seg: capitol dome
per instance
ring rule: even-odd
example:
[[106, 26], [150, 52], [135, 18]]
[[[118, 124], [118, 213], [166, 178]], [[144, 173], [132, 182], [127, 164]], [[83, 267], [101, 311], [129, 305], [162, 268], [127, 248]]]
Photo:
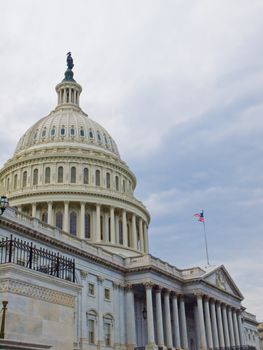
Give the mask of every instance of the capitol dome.
[[35, 217], [49, 225], [57, 227], [78, 239], [82, 239], [124, 256], [131, 256], [148, 253], [148, 228], [150, 216], [144, 205], [134, 197], [134, 190], [136, 186], [136, 178], [125, 162], [121, 160], [117, 146], [110, 134], [101, 126], [80, 109], [79, 101], [82, 88], [73, 78], [73, 66], [68, 64], [63, 81], [56, 86], [58, 100], [56, 108], [28, 129], [19, 141], [13, 156], [0, 171], [0, 185], [5, 188], [10, 204], [25, 214]]

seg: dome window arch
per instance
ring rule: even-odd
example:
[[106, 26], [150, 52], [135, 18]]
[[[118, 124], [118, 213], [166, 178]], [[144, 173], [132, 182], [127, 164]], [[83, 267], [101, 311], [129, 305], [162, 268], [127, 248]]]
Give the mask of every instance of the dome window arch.
[[81, 127], [79, 133], [81, 138], [82, 138], [86, 135], [85, 134], [83, 127]]
[[77, 232], [77, 213], [74, 211], [73, 210], [70, 214], [70, 234], [76, 236]]
[[106, 186], [109, 190], [111, 183], [111, 177], [109, 172], [107, 172], [106, 175]]
[[58, 173], [57, 182], [59, 183], [63, 183], [63, 168], [64, 167], [60, 166], [58, 168]]
[[26, 187], [27, 185], [27, 171], [24, 171], [22, 177], [22, 187]]
[[75, 136], [75, 130], [74, 126], [71, 126], [70, 131], [70, 136]]
[[66, 129], [64, 125], [63, 125], [60, 130], [60, 134], [63, 138], [66, 134]]
[[97, 131], [97, 139], [100, 144], [102, 142], [100, 133], [101, 132]]
[[38, 185], [38, 169], [34, 169], [33, 174], [33, 185]]
[[72, 167], [71, 168], [71, 178], [70, 176], [71, 183], [76, 183], [76, 167], [74, 166]]
[[95, 184], [96, 186], [100, 186], [101, 181], [100, 180], [100, 170], [97, 169], [95, 173]]
[[85, 214], [85, 229], [84, 227], [85, 233], [85, 237], [86, 239], [90, 239], [91, 237], [91, 218], [89, 213], [87, 211]]
[[56, 134], [56, 129], [54, 125], [51, 130], [51, 134], [50, 132], [51, 136], [55, 136]]
[[89, 170], [88, 168], [84, 168], [83, 171], [83, 184], [88, 184], [89, 182]]
[[56, 227], [60, 229], [62, 229], [63, 223], [63, 215], [61, 211], [57, 211], [59, 212], [56, 212], [56, 218], [55, 216], [56, 223]]
[[50, 182], [50, 176], [51, 172], [50, 167], [46, 167], [45, 170], [45, 184], [49, 184]]
[[119, 178], [116, 174], [115, 179], [115, 183], [116, 191], [119, 191]]

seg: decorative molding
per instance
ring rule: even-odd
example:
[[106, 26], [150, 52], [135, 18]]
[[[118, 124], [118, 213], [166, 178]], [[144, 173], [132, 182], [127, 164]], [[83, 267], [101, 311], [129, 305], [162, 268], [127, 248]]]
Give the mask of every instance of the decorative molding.
[[83, 270], [80, 270], [80, 275], [82, 280], [85, 280], [88, 274], [88, 272]]
[[63, 305], [71, 307], [74, 307], [75, 303], [75, 297], [72, 295], [57, 291], [44, 287], [37, 286], [29, 283], [16, 280], [10, 278], [6, 278], [1, 280], [0, 288], [0, 292], [5, 293], [12, 293], [22, 295], [33, 298], [46, 301], [51, 303]]
[[217, 272], [216, 270], [216, 285], [218, 288], [223, 290], [226, 291], [226, 281], [224, 276], [222, 272], [223, 271], [218, 270]]

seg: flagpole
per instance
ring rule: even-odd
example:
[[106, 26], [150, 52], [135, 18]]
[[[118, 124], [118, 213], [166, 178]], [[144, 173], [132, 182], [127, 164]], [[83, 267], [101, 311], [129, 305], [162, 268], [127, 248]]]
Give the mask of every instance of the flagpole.
[[203, 221], [204, 237], [205, 241], [206, 255], [207, 260], [207, 264], [210, 265], [209, 260], [208, 248], [207, 239], [206, 229], [205, 225], [205, 221]]

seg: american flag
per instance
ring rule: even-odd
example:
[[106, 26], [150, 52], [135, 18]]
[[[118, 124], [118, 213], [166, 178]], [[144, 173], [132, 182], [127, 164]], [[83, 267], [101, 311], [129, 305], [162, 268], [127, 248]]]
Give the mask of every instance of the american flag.
[[199, 222], [205, 222], [204, 214], [203, 209], [201, 213], [197, 213], [193, 215], [198, 219]]

